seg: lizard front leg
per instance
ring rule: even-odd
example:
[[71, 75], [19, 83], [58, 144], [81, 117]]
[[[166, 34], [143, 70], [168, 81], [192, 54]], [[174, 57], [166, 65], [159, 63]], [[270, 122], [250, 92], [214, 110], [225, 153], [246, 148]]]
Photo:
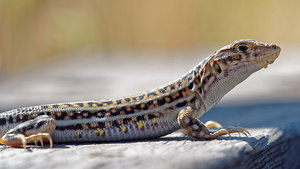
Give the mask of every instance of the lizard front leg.
[[[214, 139], [220, 136], [229, 134], [234, 133], [241, 133], [247, 136], [251, 134], [245, 129], [238, 127], [230, 127], [226, 129], [222, 128], [222, 126], [218, 123], [214, 121], [208, 121], [208, 122], [204, 124], [199, 120], [195, 118], [194, 117], [194, 109], [189, 106], [180, 111], [180, 112], [177, 119], [179, 124], [182, 128], [186, 130], [186, 134], [194, 138], [199, 139], [210, 139], [208, 140]], [[211, 127], [215, 127], [219, 129], [215, 131], [209, 131], [211, 130], [207, 129]]]
[[29, 120], [18, 125], [12, 129], [7, 132], [1, 139], [0, 137], [0, 143], [13, 147], [19, 147], [23, 146], [24, 149], [26, 149], [27, 145], [28, 142], [32, 141], [36, 142], [37, 140], [40, 141], [42, 146], [43, 146], [43, 139], [48, 139], [50, 144], [50, 148], [51, 148], [53, 144], [52, 139], [50, 134], [55, 130], [56, 126], [55, 120], [52, 118], [46, 115], [42, 115], [35, 118], [36, 119]]

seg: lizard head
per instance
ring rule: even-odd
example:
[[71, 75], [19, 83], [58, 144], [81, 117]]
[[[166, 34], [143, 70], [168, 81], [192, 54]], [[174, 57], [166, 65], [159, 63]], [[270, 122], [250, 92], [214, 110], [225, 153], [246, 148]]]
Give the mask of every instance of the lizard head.
[[221, 98], [223, 96], [233, 88], [248, 77], [253, 73], [263, 68], [265, 68], [270, 64], [274, 62], [279, 55], [281, 50], [280, 47], [273, 44], [266, 44], [258, 42], [254, 40], [238, 40], [231, 44], [222, 48], [209, 57], [206, 62], [203, 66], [201, 79], [202, 89], [208, 93], [204, 96], [210, 107], [210, 102], [212, 104], [218, 102]]
[[224, 72], [230, 72], [234, 73], [243, 72], [248, 71], [246, 72], [256, 71], [264, 67], [267, 68], [268, 64], [273, 63], [278, 56], [281, 50], [277, 45], [271, 44], [266, 44], [253, 40], [239, 40], [229, 45], [224, 47], [217, 51], [211, 60], [211, 64], [213, 64], [213, 68], [218, 72], [224, 70]]

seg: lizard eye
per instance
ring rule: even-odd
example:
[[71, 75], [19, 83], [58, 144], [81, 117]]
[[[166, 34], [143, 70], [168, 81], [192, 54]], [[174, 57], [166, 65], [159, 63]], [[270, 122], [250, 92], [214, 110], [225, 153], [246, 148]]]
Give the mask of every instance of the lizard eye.
[[222, 71], [222, 70], [219, 64], [215, 62], [213, 66], [214, 70], [218, 73], [220, 74]]
[[240, 44], [237, 49], [239, 50], [237, 51], [243, 52], [243, 53], [247, 51], [248, 50], [248, 46], [245, 44]]

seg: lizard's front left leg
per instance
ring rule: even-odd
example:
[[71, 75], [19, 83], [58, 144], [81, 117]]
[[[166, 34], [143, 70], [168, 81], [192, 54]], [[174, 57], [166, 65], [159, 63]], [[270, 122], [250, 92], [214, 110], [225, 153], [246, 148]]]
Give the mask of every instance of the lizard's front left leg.
[[[192, 137], [198, 139], [214, 139], [220, 136], [225, 135], [232, 133], [241, 133], [247, 136], [251, 134], [245, 129], [238, 127], [230, 127], [226, 129], [223, 129], [221, 125], [219, 123], [212, 121], [208, 121], [208, 122], [204, 124], [199, 120], [195, 118], [194, 117], [194, 109], [189, 106], [180, 111], [180, 112], [177, 119], [180, 126], [184, 129], [185, 129], [187, 134]], [[211, 127], [215, 127], [219, 128], [218, 130], [214, 131], [209, 131], [211, 130], [207, 129]]]
[[42, 146], [43, 146], [43, 139], [48, 139], [50, 144], [50, 148], [51, 148], [53, 144], [52, 139], [50, 134], [55, 130], [56, 126], [55, 120], [52, 118], [46, 115], [42, 115], [35, 118], [36, 119], [29, 120], [18, 125], [12, 129], [7, 132], [1, 139], [0, 137], [0, 143], [10, 146], [15, 147], [19, 147], [23, 146], [25, 150], [28, 142], [33, 141], [40, 141]]

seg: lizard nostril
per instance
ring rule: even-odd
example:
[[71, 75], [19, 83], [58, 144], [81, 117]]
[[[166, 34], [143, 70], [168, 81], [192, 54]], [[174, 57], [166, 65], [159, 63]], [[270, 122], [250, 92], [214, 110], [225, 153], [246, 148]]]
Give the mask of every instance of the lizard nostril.
[[275, 45], [271, 45], [272, 48], [276, 50], [278, 47]]

